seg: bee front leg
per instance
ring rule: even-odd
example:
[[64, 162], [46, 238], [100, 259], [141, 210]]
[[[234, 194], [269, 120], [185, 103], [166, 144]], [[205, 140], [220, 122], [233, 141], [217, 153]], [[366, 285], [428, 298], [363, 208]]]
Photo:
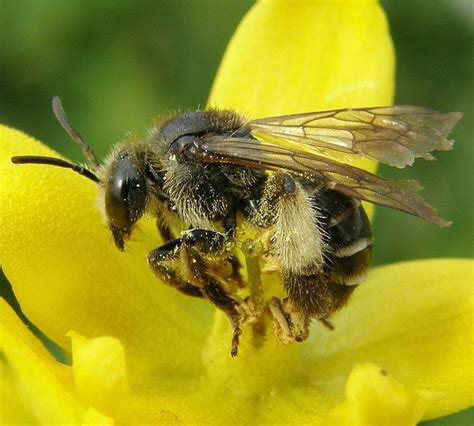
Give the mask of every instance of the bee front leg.
[[183, 279], [178, 271], [179, 263], [179, 250], [182, 243], [181, 239], [177, 239], [161, 246], [148, 254], [148, 263], [157, 277], [166, 284], [189, 296], [202, 298], [205, 297], [201, 289]]
[[246, 303], [223, 286], [212, 274], [207, 257], [225, 260], [226, 252], [226, 247], [229, 241], [226, 235], [214, 231], [203, 229], [194, 229], [187, 232], [180, 238], [164, 245], [150, 252], [148, 256], [148, 262], [156, 276], [167, 284], [188, 295], [198, 297], [205, 297], [215, 306], [224, 312], [230, 321], [233, 331], [231, 355], [236, 356], [238, 352], [238, 348], [241, 332], [241, 326], [253, 318], [251, 310]]
[[243, 300], [221, 283], [217, 276], [212, 273], [212, 269], [206, 259], [209, 256], [218, 259], [220, 264], [225, 260], [229, 261], [231, 268], [231, 278], [235, 278], [235, 264], [231, 255], [230, 259], [226, 259], [227, 246], [230, 242], [226, 235], [214, 231], [202, 229], [195, 229], [187, 232], [182, 238], [181, 258], [190, 280], [193, 284], [202, 288], [202, 292], [209, 301], [225, 313], [231, 324], [233, 331], [231, 354], [234, 358], [237, 355], [241, 332], [241, 326], [246, 323], [255, 321], [256, 316], [250, 304]]

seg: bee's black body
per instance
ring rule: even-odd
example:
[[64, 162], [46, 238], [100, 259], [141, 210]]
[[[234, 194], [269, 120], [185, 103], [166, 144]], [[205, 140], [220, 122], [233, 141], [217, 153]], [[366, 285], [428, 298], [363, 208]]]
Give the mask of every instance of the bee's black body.
[[[280, 225], [275, 222], [280, 197], [291, 198], [296, 191], [303, 192], [312, 206], [302, 206], [316, 213], [313, 218], [321, 234], [317, 236], [316, 244], [321, 244], [322, 259], [307, 259], [312, 253], [306, 253], [299, 268], [298, 252], [288, 255], [296, 258], [289, 260], [280, 258], [283, 282], [293, 307], [304, 314], [306, 324], [312, 317], [324, 319], [344, 304], [356, 285], [364, 281], [366, 271], [370, 262], [371, 238], [370, 224], [359, 201], [332, 190], [324, 188], [319, 181], [286, 172], [276, 172], [271, 175], [264, 171], [235, 164], [215, 163], [205, 163], [195, 159], [195, 150], [202, 150], [202, 141], [209, 135], [221, 135], [227, 137], [252, 138], [251, 133], [240, 116], [229, 112], [199, 111], [176, 116], [164, 124], [151, 134], [146, 146], [148, 159], [146, 163], [152, 167], [155, 179], [164, 183], [160, 188], [162, 195], [157, 198], [165, 203], [149, 203], [159, 210], [165, 208], [176, 218], [192, 229], [203, 229], [218, 230], [232, 241], [235, 234], [236, 218], [240, 213], [251, 225], [263, 230]], [[170, 271], [162, 266], [162, 258], [154, 254], [150, 260], [151, 265], [162, 279]], [[188, 284], [175, 282], [171, 284], [190, 294]], [[297, 227], [306, 225], [295, 219], [287, 225]], [[280, 229], [280, 234], [291, 236], [292, 229]], [[365, 244], [355, 247], [361, 239], [367, 240]], [[172, 238], [168, 231], [163, 231], [165, 238]], [[285, 269], [285, 263], [297, 264]], [[202, 295], [193, 290], [192, 295]], [[269, 253], [273, 252], [270, 241]]]
[[[99, 184], [102, 191], [107, 222], [117, 247], [122, 251], [136, 223], [146, 213], [154, 217], [165, 244], [148, 253], [148, 264], [162, 281], [187, 295], [208, 299], [228, 316], [233, 328], [232, 355], [236, 355], [242, 325], [258, 321], [264, 312], [271, 313], [276, 337], [283, 343], [306, 340], [310, 319], [317, 318], [330, 327], [327, 318], [345, 304], [356, 286], [364, 282], [371, 257], [372, 241], [370, 223], [359, 200], [375, 203], [409, 213], [442, 227], [450, 226], [417, 192], [421, 188], [416, 181], [388, 180], [339, 161], [341, 153], [355, 158], [363, 157], [401, 168], [412, 163], [417, 158], [433, 159], [432, 150], [450, 150], [453, 142], [446, 139], [461, 113], [442, 114], [422, 107], [402, 106], [351, 109], [305, 113], [247, 121], [234, 112], [217, 110], [197, 111], [176, 115], [154, 127], [145, 142], [127, 141], [117, 146], [101, 167], [93, 152], [71, 125], [58, 98], [53, 98], [53, 109], [60, 123], [82, 149], [92, 170], [52, 157], [24, 156], [11, 158], [15, 164], [45, 164], [68, 168]], [[261, 281], [259, 276], [249, 276], [250, 283], [242, 278], [236, 252], [244, 246], [238, 227], [240, 219], [255, 230], [256, 239], [263, 251], [256, 258], [280, 273], [287, 298], [262, 300], [263, 291], [257, 292], [254, 281]]]

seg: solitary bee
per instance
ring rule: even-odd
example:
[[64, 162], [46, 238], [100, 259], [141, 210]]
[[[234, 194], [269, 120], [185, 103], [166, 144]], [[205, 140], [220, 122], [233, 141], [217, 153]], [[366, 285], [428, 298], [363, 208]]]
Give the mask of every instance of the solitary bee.
[[[389, 180], [342, 162], [342, 158], [353, 159], [362, 157], [401, 168], [412, 164], [416, 158], [433, 159], [430, 151], [451, 149], [452, 143], [447, 136], [462, 114], [457, 112], [444, 114], [418, 106], [398, 106], [348, 109], [290, 115], [248, 121], [235, 112], [214, 109], [181, 113], [163, 121], [150, 131], [145, 141], [120, 143], [101, 166], [90, 148], [73, 128], [63, 109], [59, 98], [54, 97], [53, 107], [56, 117], [75, 142], [80, 145], [89, 163], [88, 169], [53, 157], [19, 156], [11, 158], [14, 164], [36, 163], [68, 168], [96, 182], [101, 188], [107, 223], [117, 248], [122, 251], [138, 220], [146, 213], [155, 217], [158, 229], [165, 243], [148, 254], [148, 264], [160, 280], [187, 295], [206, 299], [227, 315], [233, 329], [231, 356], [237, 355], [242, 325], [258, 321], [263, 312], [268, 312], [273, 320], [275, 336], [283, 343], [306, 340], [311, 319], [318, 319], [331, 328], [328, 318], [345, 304], [356, 287], [365, 281], [372, 253], [372, 236], [370, 224], [361, 202], [365, 201], [404, 211], [441, 227], [450, 226], [418, 193], [421, 185], [411, 180]], [[241, 295], [256, 284], [242, 278], [236, 253], [239, 246], [239, 225], [241, 221], [254, 230], [262, 260], [280, 274], [286, 298], [271, 297], [258, 303], [257, 294]]]

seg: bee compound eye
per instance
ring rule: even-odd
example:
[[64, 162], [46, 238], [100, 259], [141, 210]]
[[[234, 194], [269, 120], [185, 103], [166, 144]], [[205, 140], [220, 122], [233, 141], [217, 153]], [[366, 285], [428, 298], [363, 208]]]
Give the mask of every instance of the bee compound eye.
[[109, 220], [114, 227], [120, 229], [127, 229], [130, 225], [130, 215], [128, 214], [129, 196], [129, 183], [123, 174], [124, 173], [116, 173], [108, 184], [106, 191], [105, 200], [106, 212]]
[[146, 201], [146, 183], [144, 178], [133, 161], [128, 157], [120, 154], [114, 164], [111, 177], [106, 187], [105, 200], [105, 205], [107, 216], [111, 226], [118, 229], [128, 232], [133, 225], [142, 215], [145, 209]]

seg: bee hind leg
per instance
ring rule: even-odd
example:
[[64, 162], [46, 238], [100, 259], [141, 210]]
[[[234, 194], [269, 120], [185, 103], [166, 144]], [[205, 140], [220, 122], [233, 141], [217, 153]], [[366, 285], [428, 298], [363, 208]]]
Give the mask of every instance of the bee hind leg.
[[310, 318], [299, 311], [294, 307], [291, 301], [287, 298], [282, 301], [274, 296], [268, 301], [268, 306], [273, 322], [275, 336], [281, 343], [286, 345], [294, 341], [301, 342], [307, 339], [309, 331]]
[[290, 305], [294, 310], [310, 320], [315, 319], [319, 321], [327, 328], [332, 331], [335, 327], [329, 320], [332, 314], [342, 308], [347, 302], [357, 286], [354, 285], [350, 286], [334, 282], [327, 276], [323, 273], [315, 272], [307, 275], [301, 274], [296, 274], [287, 272], [284, 276], [284, 285], [287, 292]]
[[331, 331], [335, 328], [328, 319], [333, 313], [345, 305], [355, 287], [343, 285], [331, 282], [323, 274], [317, 273], [306, 275], [288, 273], [284, 275], [284, 284], [288, 297], [282, 301], [274, 297], [270, 300], [268, 305], [273, 321], [275, 337], [283, 344], [305, 341], [309, 334], [309, 326], [312, 319], [316, 319]]

